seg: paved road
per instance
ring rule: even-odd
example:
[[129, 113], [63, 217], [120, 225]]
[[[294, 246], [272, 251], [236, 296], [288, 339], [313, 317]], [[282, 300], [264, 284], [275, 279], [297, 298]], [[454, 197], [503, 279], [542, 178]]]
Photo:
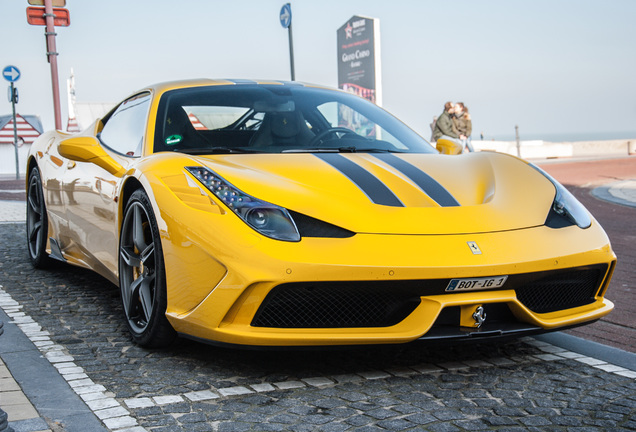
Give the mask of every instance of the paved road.
[[[256, 351], [221, 349], [184, 340], [167, 350], [144, 350], [132, 344], [122, 320], [118, 292], [114, 286], [88, 271], [67, 266], [34, 272], [25, 258], [23, 222], [0, 224], [0, 320], [5, 321], [5, 333], [0, 339], [0, 356], [21, 391], [37, 410], [34, 418], [9, 423], [18, 431], [89, 431], [110, 430], [131, 432], [279, 430], [284, 431], [415, 431], [505, 430], [606, 431], [636, 430], [636, 357], [633, 338], [622, 341], [624, 332], [634, 331], [629, 311], [634, 268], [626, 261], [633, 257], [632, 226], [636, 209], [598, 201], [589, 192], [607, 182], [600, 179], [576, 180], [574, 164], [544, 164], [545, 168], [572, 189], [606, 228], [620, 259], [625, 259], [625, 265], [619, 265], [608, 296], [617, 302], [617, 310], [603, 321], [581, 328], [582, 336], [604, 342], [604, 346], [569, 335], [559, 334], [495, 344], [450, 346], [412, 345], [331, 350], [289, 351]], [[607, 172], [617, 176], [620, 163], [605, 161], [594, 165], [601, 177]], [[20, 219], [25, 204], [15, 201], [10, 205], [3, 201], [1, 210]], [[636, 161], [630, 159], [624, 180], [636, 178], [629, 173]], [[609, 344], [622, 346], [622, 350], [608, 348]], [[581, 172], [592, 174], [589, 165]]]
[[[568, 333], [604, 344], [636, 353], [636, 157], [595, 161], [584, 161], [576, 163], [549, 163], [541, 165], [554, 177], [568, 187], [596, 218], [606, 230], [618, 259], [616, 269], [606, 297], [615, 303], [616, 308], [610, 315], [591, 325], [575, 329]], [[625, 205], [618, 205], [613, 202], [623, 200]], [[598, 198], [597, 196], [615, 201], [609, 202]]]

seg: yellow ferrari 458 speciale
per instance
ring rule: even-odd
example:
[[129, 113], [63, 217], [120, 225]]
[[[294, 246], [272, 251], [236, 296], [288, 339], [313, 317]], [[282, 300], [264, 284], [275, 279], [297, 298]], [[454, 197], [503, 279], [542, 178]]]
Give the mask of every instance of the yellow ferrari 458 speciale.
[[551, 331], [593, 322], [612, 311], [614, 305], [604, 298], [616, 260], [605, 232], [588, 212], [565, 188], [538, 167], [510, 155], [488, 152], [455, 155], [441, 154], [420, 136], [376, 105], [349, 93], [307, 84], [237, 80], [201, 80], [164, 83], [136, 92], [82, 133], [47, 132], [32, 146], [27, 164], [27, 242], [30, 259], [37, 268], [61, 261], [93, 270], [120, 287], [124, 318], [136, 343], [149, 347], [166, 346], [178, 335], [215, 343], [262, 346], [306, 346], [402, 343], [420, 339], [470, 340]]

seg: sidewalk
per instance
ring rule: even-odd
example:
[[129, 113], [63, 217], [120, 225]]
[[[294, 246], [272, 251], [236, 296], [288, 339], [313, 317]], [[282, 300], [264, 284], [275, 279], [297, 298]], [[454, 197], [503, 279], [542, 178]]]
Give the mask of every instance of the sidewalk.
[[16, 432], [83, 432], [88, 431], [103, 432], [107, 431], [93, 412], [71, 387], [71, 377], [81, 381], [82, 377], [69, 375], [74, 371], [69, 368], [63, 368], [63, 363], [53, 361], [45, 352], [54, 345], [43, 330], [35, 323], [31, 323], [20, 310], [21, 306], [0, 294], [0, 321], [4, 321], [4, 335], [0, 336], [0, 396], [1, 408], [8, 416], [8, 426]]
[[0, 200], [0, 223], [6, 223], [25, 222], [26, 218], [26, 202], [22, 201], [16, 201]]

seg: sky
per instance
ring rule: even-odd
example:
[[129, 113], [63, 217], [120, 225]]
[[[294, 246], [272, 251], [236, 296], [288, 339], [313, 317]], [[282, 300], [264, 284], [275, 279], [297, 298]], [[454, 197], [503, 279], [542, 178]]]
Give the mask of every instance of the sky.
[[[518, 125], [521, 139], [601, 139], [636, 138], [636, 0], [319, 0], [291, 0], [296, 81], [337, 87], [337, 58], [336, 31], [354, 15], [377, 18], [380, 22], [383, 106], [427, 139], [433, 117], [439, 115], [446, 101], [464, 102], [471, 112], [474, 138], [513, 139]], [[70, 27], [56, 27], [63, 125], [67, 118], [66, 79], [74, 70], [77, 102], [117, 102], [146, 85], [169, 80], [195, 78], [290, 79], [288, 32], [280, 25], [279, 12], [286, 0], [65, 0], [71, 19]], [[18, 114], [40, 116], [46, 130], [54, 128], [50, 65], [46, 60], [44, 28], [26, 23], [27, 0], [0, 0], [0, 69], [12, 64], [20, 69]], [[6, 96], [0, 97], [0, 115], [11, 114], [11, 105]]]

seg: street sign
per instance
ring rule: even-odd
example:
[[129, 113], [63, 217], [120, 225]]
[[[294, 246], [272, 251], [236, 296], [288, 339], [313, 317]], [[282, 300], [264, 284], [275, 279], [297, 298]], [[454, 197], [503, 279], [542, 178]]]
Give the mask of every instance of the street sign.
[[291, 24], [292, 16], [291, 7], [292, 6], [288, 3], [281, 8], [279, 16], [280, 22], [283, 28], [289, 28]]
[[[52, 0], [52, 6], [55, 7], [65, 7], [66, 5], [66, 0]], [[28, 4], [35, 6], [44, 6], [44, 0], [28, 0]]]
[[[46, 25], [45, 11], [45, 7], [27, 7], [27, 20], [29, 24], [34, 25]], [[68, 9], [60, 8], [53, 8], [54, 18], [54, 26], [70, 26], [70, 14]]]
[[11, 85], [8, 88], [7, 97], [8, 95], [8, 101], [11, 103], [17, 104], [19, 99], [18, 93], [18, 89]]
[[10, 82], [16, 82], [20, 77], [20, 72], [18, 68], [10, 65], [11, 66], [6, 66], [3, 70], [2, 74], [5, 79]]

